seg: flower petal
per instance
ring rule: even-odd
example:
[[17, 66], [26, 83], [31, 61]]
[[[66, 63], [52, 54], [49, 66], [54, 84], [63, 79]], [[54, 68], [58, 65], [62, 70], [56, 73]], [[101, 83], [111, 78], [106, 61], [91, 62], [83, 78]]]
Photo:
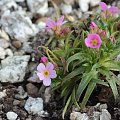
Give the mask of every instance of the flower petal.
[[57, 20], [57, 25], [60, 25], [60, 27], [63, 23], [64, 18], [64, 14], [62, 17]]
[[45, 70], [45, 65], [42, 63], [40, 63], [37, 67], [37, 71], [42, 72]]
[[56, 71], [55, 70], [51, 70], [50, 73], [50, 78], [56, 78], [57, 76]]
[[46, 78], [43, 80], [43, 84], [46, 86], [50, 86], [51, 84], [51, 79], [50, 78]]
[[54, 69], [54, 65], [50, 62], [48, 62], [46, 66], [46, 69], [50, 71]]
[[119, 9], [117, 7], [113, 6], [112, 5], [109, 9], [110, 12], [113, 13], [118, 13]]
[[102, 10], [105, 11], [109, 8], [107, 6], [106, 3], [102, 2], [101, 2], [99, 4]]
[[37, 76], [38, 76], [40, 80], [44, 80], [45, 78], [43, 74], [44, 73], [41, 73], [37, 72]]
[[46, 24], [47, 28], [51, 29], [52, 28], [56, 25], [56, 22], [53, 20], [49, 18], [48, 19], [46, 22]]

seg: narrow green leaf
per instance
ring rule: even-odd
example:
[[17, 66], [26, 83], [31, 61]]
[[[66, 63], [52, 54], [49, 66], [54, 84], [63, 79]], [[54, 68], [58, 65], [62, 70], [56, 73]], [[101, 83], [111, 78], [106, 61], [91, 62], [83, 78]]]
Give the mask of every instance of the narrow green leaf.
[[81, 104], [81, 108], [84, 108], [86, 104], [88, 101], [88, 100], [96, 86], [96, 83], [95, 83], [91, 81], [88, 86], [87, 89], [87, 90]]
[[69, 97], [65, 106], [62, 114], [62, 118], [64, 119], [65, 114], [70, 103], [72, 96], [71, 98], [71, 94], [70, 97]]
[[77, 100], [80, 98], [83, 92], [91, 80], [91, 79], [96, 78], [96, 76], [98, 72], [94, 70], [95, 71], [89, 71], [91, 72], [87, 73], [84, 74], [82, 79], [78, 87], [76, 96]]

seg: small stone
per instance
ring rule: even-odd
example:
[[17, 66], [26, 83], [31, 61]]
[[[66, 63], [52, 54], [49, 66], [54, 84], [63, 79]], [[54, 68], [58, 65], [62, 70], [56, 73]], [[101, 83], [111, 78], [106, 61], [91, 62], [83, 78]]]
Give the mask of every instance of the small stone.
[[89, 120], [89, 118], [87, 114], [85, 113], [75, 112], [75, 111], [71, 113], [70, 116], [70, 120]]
[[42, 98], [35, 98], [29, 97], [27, 100], [24, 108], [28, 111], [29, 114], [31, 114], [35, 115], [36, 114], [40, 116], [43, 116], [44, 112], [43, 107], [43, 102]]
[[7, 90], [2, 90], [4, 91], [0, 92], [0, 99], [7, 96], [6, 91]]
[[8, 120], [16, 120], [18, 116], [15, 112], [10, 111], [9, 113], [8, 111], [6, 115]]
[[27, 4], [30, 10], [33, 14], [39, 14], [44, 16], [48, 11], [48, 0], [35, 0], [37, 1], [31, 0], [27, 0]]
[[26, 86], [26, 88], [28, 95], [32, 96], [33, 97], [37, 96], [38, 94], [38, 88], [34, 85], [32, 83], [28, 83]]
[[20, 101], [16, 99], [14, 99], [13, 104], [15, 106], [19, 105], [20, 103]]
[[29, 55], [25, 55], [23, 56], [14, 56], [10, 57], [10, 56], [5, 59], [1, 61], [0, 77], [0, 81], [3, 82], [7, 82], [14, 83], [21, 82], [25, 79], [24, 78], [27, 68], [28, 62], [30, 58], [30, 57]]
[[8, 48], [10, 45], [10, 43], [8, 41], [4, 39], [0, 39], [0, 47], [4, 48]]
[[15, 95], [15, 98], [19, 99], [23, 99], [27, 97], [27, 92], [25, 92], [22, 86], [19, 86], [17, 90], [18, 92], [19, 93]]
[[45, 90], [44, 96], [45, 98], [45, 102], [48, 103], [50, 99], [51, 95], [50, 92], [51, 88], [49, 87], [48, 86]]
[[13, 57], [13, 53], [11, 49], [9, 49], [9, 48], [5, 50], [7, 56]]
[[63, 1], [67, 4], [71, 4], [70, 5], [74, 4], [75, 0], [65, 0]]
[[17, 41], [13, 41], [12, 44], [14, 47], [18, 49], [21, 48], [22, 45], [21, 42], [16, 40]]
[[93, 120], [100, 120], [100, 114], [102, 113], [95, 111], [93, 113]]
[[100, 116], [100, 120], [111, 120], [111, 116], [109, 112], [105, 109], [102, 109], [102, 112]]
[[64, 4], [62, 3], [60, 7], [63, 14], [68, 14], [72, 13], [72, 6], [70, 5]]
[[0, 59], [5, 59], [6, 52], [5, 52], [4, 48], [0, 47]]
[[5, 31], [1, 29], [0, 32], [0, 38], [4, 39], [5, 40], [9, 41], [9, 37]]
[[24, 42], [22, 48], [21, 49], [27, 53], [31, 53], [33, 50], [31, 46], [31, 42]]
[[102, 111], [102, 109], [107, 109], [107, 107], [108, 109], [107, 104], [101, 104], [100, 107], [100, 111]]
[[91, 6], [95, 6], [99, 4], [101, 0], [91, 0], [90, 3]]

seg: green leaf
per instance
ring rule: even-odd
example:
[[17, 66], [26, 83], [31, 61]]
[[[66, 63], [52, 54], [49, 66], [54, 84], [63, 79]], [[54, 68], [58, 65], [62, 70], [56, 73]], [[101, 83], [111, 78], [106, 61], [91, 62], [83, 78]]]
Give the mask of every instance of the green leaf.
[[68, 72], [68, 67], [71, 62], [75, 60], [80, 60], [84, 58], [84, 54], [82, 53], [77, 53], [75, 54], [69, 58], [68, 57], [67, 64], [67, 70]]
[[72, 95], [70, 95], [65, 106], [62, 114], [62, 118], [64, 119], [65, 114], [70, 103], [72, 97], [70, 96]]
[[96, 86], [96, 83], [95, 83], [91, 81], [88, 86], [87, 89], [87, 90], [81, 104], [81, 108], [84, 108], [88, 100]]
[[111, 78], [107, 79], [107, 80], [112, 90], [115, 100], [116, 100], [119, 95], [118, 92], [116, 84], [114, 78], [113, 80], [113, 75], [112, 77], [108, 76]]
[[60, 49], [55, 49], [57, 50], [52, 50], [53, 53], [60, 57], [64, 57], [65, 55], [65, 54], [64, 50]]
[[77, 100], [80, 98], [83, 92], [91, 80], [91, 79], [96, 78], [96, 76], [98, 72], [94, 70], [95, 71], [91, 71], [88, 73], [83, 74], [83, 77], [78, 87], [76, 96]]
[[80, 66], [82, 67], [80, 67], [76, 69], [70, 73], [64, 78], [63, 77], [62, 84], [71, 79], [72, 78], [73, 78], [78, 75], [84, 72], [84, 67]]

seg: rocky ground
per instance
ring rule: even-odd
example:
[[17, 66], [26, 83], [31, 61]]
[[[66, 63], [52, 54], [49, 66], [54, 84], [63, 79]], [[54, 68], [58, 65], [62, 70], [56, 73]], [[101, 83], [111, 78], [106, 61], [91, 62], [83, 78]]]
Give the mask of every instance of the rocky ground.
[[[36, 70], [36, 66], [38, 65], [40, 57], [43, 53], [43, 51], [40, 53], [37, 52], [37, 46], [44, 45], [49, 38], [49, 34], [45, 32], [45, 22], [48, 17], [55, 17], [57, 12], [60, 12], [65, 15], [68, 20], [72, 22], [76, 20], [80, 20], [81, 18], [85, 18], [89, 17], [89, 15], [93, 14], [94, 10], [98, 10], [97, 6], [100, 0], [63, 0], [63, 3], [59, 0], [47, 1], [49, 0], [0, 0], [0, 120], [57, 120], [61, 120], [61, 115], [63, 108], [63, 104], [61, 99], [52, 94], [50, 87], [44, 87], [37, 77], [35, 72]], [[88, 116], [92, 116], [89, 118], [92, 120], [110, 120], [111, 116], [107, 109], [107, 104], [97, 104], [96, 106], [90, 107], [81, 113], [74, 109], [72, 111], [68, 111], [65, 120], [88, 120]], [[114, 120], [120, 120], [119, 107], [113, 108], [114, 112]], [[118, 1], [107, 0], [105, 1], [120, 6], [120, 2]]]

